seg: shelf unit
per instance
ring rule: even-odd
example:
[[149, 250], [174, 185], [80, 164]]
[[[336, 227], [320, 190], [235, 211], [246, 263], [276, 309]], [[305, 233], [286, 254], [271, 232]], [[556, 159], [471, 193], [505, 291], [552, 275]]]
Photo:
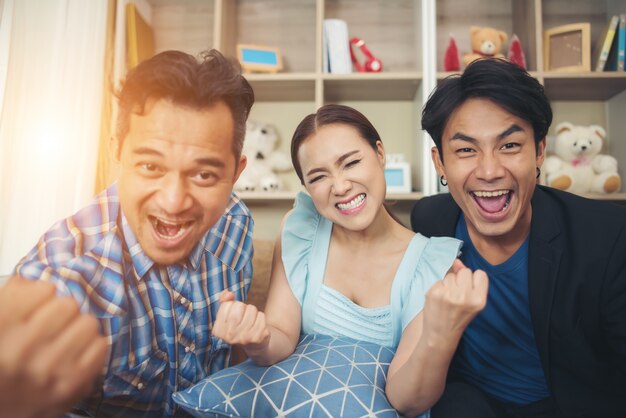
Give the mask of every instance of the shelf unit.
[[[543, 71], [543, 31], [554, 26], [585, 21], [591, 23], [591, 46], [595, 44], [611, 14], [626, 13], [626, 4], [621, 0], [133, 0], [141, 14], [154, 27], [156, 50], [179, 49], [193, 54], [212, 47], [234, 57], [237, 43], [278, 46], [286, 69], [278, 74], [247, 74], [257, 99], [250, 118], [274, 124], [281, 139], [280, 149], [288, 153], [291, 135], [302, 118], [326, 103], [340, 103], [355, 106], [371, 120], [383, 139], [387, 152], [404, 154], [413, 167], [412, 180], [415, 192], [404, 196], [390, 196], [396, 203], [392, 210], [407, 223], [412, 203], [420, 197], [438, 192], [438, 180], [430, 159], [431, 140], [420, 129], [421, 107], [439, 81], [452, 73], [442, 72], [443, 57], [450, 33], [454, 35], [461, 53], [468, 52], [470, 25], [491, 26], [519, 36], [523, 46], [529, 71], [543, 84], [554, 108], [554, 125], [565, 120], [578, 124], [599, 124], [607, 128], [609, 150], [620, 162], [620, 172], [626, 183], [626, 117], [626, 73], [559, 73]], [[366, 41], [370, 49], [383, 63], [383, 73], [326, 74], [322, 70], [322, 23], [325, 18], [338, 18], [347, 21], [350, 36], [358, 36]], [[272, 239], [283, 215], [291, 206], [296, 193], [302, 188], [295, 174], [281, 175], [287, 191], [274, 194], [243, 194], [256, 220], [255, 236]], [[119, 80], [124, 72], [124, 24], [117, 24], [115, 79]], [[124, 6], [129, 0], [118, 1], [118, 22], [123, 22]], [[626, 192], [617, 195], [592, 197], [626, 201]]]
[[[545, 71], [543, 59], [543, 30], [570, 23], [591, 22], [591, 44], [593, 49], [611, 15], [626, 13], [626, 2], [617, 0], [496, 0], [482, 1], [438, 0], [437, 5], [437, 77], [438, 82], [453, 73], [442, 71], [443, 57], [450, 33], [454, 35], [461, 54], [468, 51], [470, 25], [491, 26], [511, 34], [517, 34], [523, 46], [529, 72], [543, 84], [547, 95], [551, 99], [554, 115], [552, 130], [559, 122], [566, 121], [581, 125], [599, 124], [607, 129], [607, 146], [609, 153], [618, 159], [620, 166], [620, 174], [626, 182], [626, 120], [626, 72], [565, 72]], [[620, 201], [626, 200], [626, 192], [609, 195], [584, 195], [589, 198]], [[548, 136], [548, 151], [552, 151], [553, 131]], [[621, 190], [626, 191], [626, 183]]]

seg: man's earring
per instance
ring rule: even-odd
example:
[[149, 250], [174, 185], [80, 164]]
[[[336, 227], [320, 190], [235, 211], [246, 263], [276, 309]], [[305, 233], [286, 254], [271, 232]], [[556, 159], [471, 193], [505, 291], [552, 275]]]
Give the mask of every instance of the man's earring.
[[440, 178], [440, 184], [445, 187], [446, 186], [448, 185], [448, 182], [445, 180], [443, 174]]
[[540, 177], [541, 173], [541, 171], [539, 167], [536, 167], [536, 178], [538, 179]]

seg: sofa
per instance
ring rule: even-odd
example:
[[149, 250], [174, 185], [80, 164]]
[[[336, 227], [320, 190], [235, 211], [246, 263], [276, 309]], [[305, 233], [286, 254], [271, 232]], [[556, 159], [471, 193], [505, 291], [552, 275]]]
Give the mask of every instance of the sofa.
[[274, 246], [274, 241], [268, 240], [255, 239], [253, 242], [254, 251], [253, 262], [253, 275], [248, 295], [247, 302], [256, 306], [259, 310], [264, 311], [269, 284]]

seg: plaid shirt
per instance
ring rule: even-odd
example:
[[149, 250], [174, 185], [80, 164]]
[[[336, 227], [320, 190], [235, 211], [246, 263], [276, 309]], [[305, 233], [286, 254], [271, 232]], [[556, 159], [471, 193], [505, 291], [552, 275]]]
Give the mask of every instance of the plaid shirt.
[[90, 312], [98, 318], [104, 335], [109, 339], [109, 358], [100, 389], [81, 405], [81, 409], [98, 417], [166, 417], [183, 415], [172, 402], [171, 393], [186, 388], [210, 374], [228, 366], [230, 359], [230, 346], [210, 334], [213, 321], [217, 313], [219, 292], [227, 288], [236, 294], [237, 301], [246, 298], [252, 274], [252, 219], [245, 205], [233, 194], [225, 212], [213, 228], [208, 231], [186, 259], [179, 264], [164, 266], [156, 264], [143, 252], [121, 210], [115, 184], [96, 197], [92, 203], [72, 216], [55, 224], [40, 240], [37, 245], [16, 267], [16, 273], [24, 277], [54, 282], [60, 294], [71, 295], [78, 300], [83, 312]]

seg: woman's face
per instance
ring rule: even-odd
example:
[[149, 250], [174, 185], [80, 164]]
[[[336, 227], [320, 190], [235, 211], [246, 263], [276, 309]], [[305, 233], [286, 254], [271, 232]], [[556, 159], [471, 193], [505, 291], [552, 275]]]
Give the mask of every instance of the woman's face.
[[305, 188], [311, 196], [319, 213], [334, 223], [350, 230], [360, 231], [368, 227], [373, 221], [384, 203], [386, 188], [384, 173], [385, 154], [382, 142], [378, 141], [375, 150], [352, 126], [341, 124], [331, 124], [319, 128], [317, 132], [303, 141], [297, 154], [302, 170]]

